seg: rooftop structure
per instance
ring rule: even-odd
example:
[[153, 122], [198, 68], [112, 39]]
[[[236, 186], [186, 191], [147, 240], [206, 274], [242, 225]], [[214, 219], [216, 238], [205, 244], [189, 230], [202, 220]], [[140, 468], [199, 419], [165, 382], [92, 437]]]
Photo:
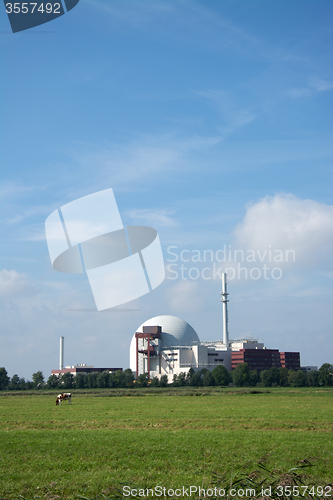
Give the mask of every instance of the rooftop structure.
[[75, 376], [76, 374], [81, 373], [85, 374], [92, 373], [96, 372], [99, 373], [106, 371], [110, 373], [120, 370], [122, 371], [124, 369], [120, 368], [96, 368], [92, 366], [88, 366], [84, 364], [79, 364], [81, 365], [68, 366], [62, 369], [55, 370], [51, 370], [51, 374], [57, 375], [57, 376], [61, 375], [65, 373], [70, 373]]

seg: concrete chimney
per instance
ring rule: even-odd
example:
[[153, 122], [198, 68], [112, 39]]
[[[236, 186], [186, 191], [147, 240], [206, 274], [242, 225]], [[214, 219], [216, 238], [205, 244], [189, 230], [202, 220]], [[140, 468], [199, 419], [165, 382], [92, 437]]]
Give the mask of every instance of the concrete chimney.
[[60, 337], [60, 355], [59, 364], [59, 368], [61, 371], [64, 367], [64, 337]]

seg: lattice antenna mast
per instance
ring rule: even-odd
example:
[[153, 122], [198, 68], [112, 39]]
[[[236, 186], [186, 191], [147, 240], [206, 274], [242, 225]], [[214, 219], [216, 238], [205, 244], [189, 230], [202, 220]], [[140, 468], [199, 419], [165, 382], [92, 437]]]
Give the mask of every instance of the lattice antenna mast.
[[221, 301], [223, 305], [223, 343], [228, 349], [229, 345], [229, 341], [228, 322], [228, 316], [227, 303], [229, 302], [228, 298], [227, 287], [227, 273], [222, 273], [222, 290], [220, 293], [222, 296]]

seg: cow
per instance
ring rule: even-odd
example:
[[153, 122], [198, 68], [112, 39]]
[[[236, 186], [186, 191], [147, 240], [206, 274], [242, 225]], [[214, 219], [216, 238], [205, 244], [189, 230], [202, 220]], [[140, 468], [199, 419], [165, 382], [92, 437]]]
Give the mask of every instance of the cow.
[[69, 404], [71, 404], [71, 393], [62, 393], [58, 395], [56, 401], [56, 405], [60, 405], [62, 401], [68, 400]]

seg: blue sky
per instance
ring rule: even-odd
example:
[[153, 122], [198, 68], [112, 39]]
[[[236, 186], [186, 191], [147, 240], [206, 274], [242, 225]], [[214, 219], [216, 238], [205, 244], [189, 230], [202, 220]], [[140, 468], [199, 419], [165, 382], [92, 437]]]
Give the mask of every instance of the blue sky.
[[[59, 336], [65, 336], [65, 363], [129, 367], [128, 353], [131, 336], [144, 320], [162, 314], [174, 314], [189, 322], [202, 340], [220, 339], [222, 326], [219, 277], [212, 274], [210, 279], [182, 279], [169, 272], [170, 245], [180, 258], [181, 250], [215, 253], [224, 248], [255, 252], [258, 260], [241, 264], [249, 274], [237, 276], [237, 262], [229, 262], [230, 292], [229, 328], [231, 337], [253, 336], [264, 340], [266, 347], [300, 351], [303, 365], [319, 365], [333, 360], [331, 291], [332, 283], [333, 216], [331, 170], [332, 148], [332, 2], [326, 1], [207, 0], [203, 1], [81, 0], [75, 9], [58, 19], [25, 32], [12, 34], [4, 7], [0, 8], [1, 28], [1, 155], [2, 165], [1, 312], [2, 322], [0, 366], [31, 380], [32, 373], [41, 369], [46, 379], [58, 364]], [[48, 215], [63, 204], [105, 188], [113, 188], [124, 225], [150, 225], [159, 231], [168, 277], [155, 291], [118, 309], [96, 313], [87, 277], [57, 273], [51, 268], [43, 226]], [[258, 255], [268, 250], [295, 250], [295, 261], [265, 262], [268, 267], [281, 269], [281, 279], [249, 278], [250, 269], [264, 266]], [[189, 263], [182, 265], [202, 269], [215, 263]]]

